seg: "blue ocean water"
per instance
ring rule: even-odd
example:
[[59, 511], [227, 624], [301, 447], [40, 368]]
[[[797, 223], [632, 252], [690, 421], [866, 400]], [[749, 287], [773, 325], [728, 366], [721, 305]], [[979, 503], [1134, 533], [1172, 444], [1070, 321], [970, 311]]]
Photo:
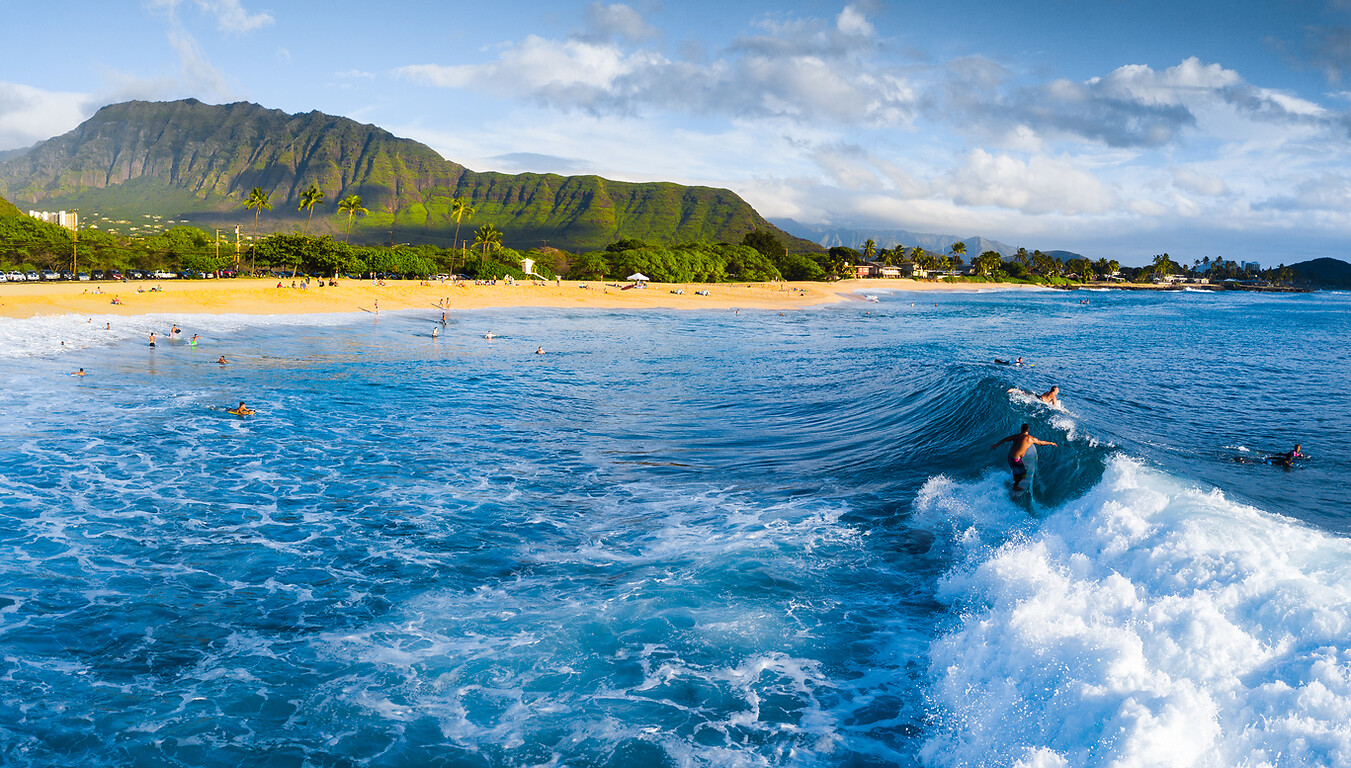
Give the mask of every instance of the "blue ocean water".
[[[439, 339], [429, 335], [438, 312], [272, 318], [202, 316], [0, 320], [0, 763], [16, 766], [846, 766], [1351, 765], [1351, 407], [1351, 295], [1328, 293], [1289, 296], [1025, 291], [903, 294], [797, 312], [499, 310], [456, 313]], [[1002, 450], [989, 447], [1024, 423], [1059, 447], [1043, 448], [1031, 499], [1011, 500]], [[204, 340], [145, 347], [145, 333], [176, 323]], [[1256, 461], [1300, 442], [1311, 458], [1288, 470]], [[1005, 391], [1061, 386], [1060, 409]], [[224, 413], [242, 399], [260, 413], [244, 421]], [[992, 364], [1021, 355], [1034, 366]]]

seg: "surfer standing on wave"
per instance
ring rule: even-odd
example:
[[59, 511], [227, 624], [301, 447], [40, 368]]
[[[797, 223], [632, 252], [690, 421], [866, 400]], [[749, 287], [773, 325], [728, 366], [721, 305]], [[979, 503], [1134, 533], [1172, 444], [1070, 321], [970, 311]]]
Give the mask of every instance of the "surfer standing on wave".
[[1051, 446], [1059, 446], [1054, 442], [1042, 440], [1029, 435], [1029, 424], [1022, 424], [1020, 433], [1006, 437], [991, 446], [991, 450], [1006, 442], [1011, 443], [1007, 458], [1012, 474], [1015, 485], [1021, 481], [1027, 473], [1027, 469], [1022, 459], [1032, 445]]

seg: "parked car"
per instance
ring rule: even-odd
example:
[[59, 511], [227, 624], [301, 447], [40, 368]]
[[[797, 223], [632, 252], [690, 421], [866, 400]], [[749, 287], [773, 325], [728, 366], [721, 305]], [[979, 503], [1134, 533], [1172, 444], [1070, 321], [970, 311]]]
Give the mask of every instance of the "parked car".
[[238, 275], [237, 271], [232, 269], [221, 269], [219, 275], [223, 278], [233, 278]]
[[179, 276], [177, 274], [171, 271], [161, 270], [156, 270], [153, 274], [153, 279], [173, 279]]
[[38, 272], [34, 271], [26, 272], [24, 276], [27, 281], [39, 281], [41, 277]]
[[90, 277], [89, 273], [85, 272], [79, 272], [77, 277], [78, 281], [90, 281]]
[[132, 278], [137, 280], [144, 279], [145, 275], [144, 273], [138, 270], [132, 270], [128, 273], [131, 280]]
[[75, 280], [76, 278], [75, 274], [69, 271], [62, 271], [61, 274], [61, 280]]
[[107, 279], [114, 280], [123, 280], [124, 278], [122, 273], [118, 270], [111, 270], [107, 272]]
[[194, 269], [185, 270], [180, 273], [180, 277], [183, 279], [202, 279], [204, 276], [202, 272]]
[[50, 270], [45, 270], [40, 273], [41, 280], [46, 281], [54, 281], [59, 279], [59, 276], [54, 272]]
[[105, 279], [105, 274], [103, 270], [97, 270], [92, 270], [91, 276], [93, 280], [101, 280]]
[[7, 273], [1, 272], [0, 273], [0, 283], [7, 282], [8, 282]]
[[6, 273], [7, 280], [11, 282], [23, 282], [25, 278], [23, 273], [19, 271], [10, 271]]

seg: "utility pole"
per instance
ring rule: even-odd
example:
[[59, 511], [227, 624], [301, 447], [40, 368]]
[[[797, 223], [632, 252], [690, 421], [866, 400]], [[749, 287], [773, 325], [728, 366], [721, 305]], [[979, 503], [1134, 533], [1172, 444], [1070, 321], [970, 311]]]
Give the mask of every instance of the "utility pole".
[[78, 211], [72, 211], [74, 219], [72, 261], [72, 272], [78, 279]]
[[218, 227], [215, 230], [215, 257], [218, 264], [219, 258], [220, 232]]
[[235, 242], [235, 268], [238, 272], [240, 264], [240, 225], [237, 224], [235, 228], [235, 233], [236, 237]]

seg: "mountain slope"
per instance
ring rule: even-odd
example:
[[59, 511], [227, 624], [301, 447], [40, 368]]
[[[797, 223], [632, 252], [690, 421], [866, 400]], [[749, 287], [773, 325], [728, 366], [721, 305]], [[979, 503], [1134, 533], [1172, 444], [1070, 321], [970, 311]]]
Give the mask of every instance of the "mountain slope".
[[[107, 217], [161, 216], [209, 227], [252, 226], [254, 216], [241, 205], [255, 185], [272, 194], [273, 210], [259, 214], [260, 232], [311, 226], [311, 232], [344, 233], [349, 221], [335, 211], [338, 199], [358, 193], [372, 214], [355, 220], [354, 240], [378, 241], [390, 237], [449, 246], [457, 224], [450, 212], [452, 199], [465, 198], [476, 211], [459, 226], [459, 240], [471, 239], [475, 228], [489, 222], [505, 233], [506, 244], [525, 247], [546, 243], [571, 250], [593, 249], [627, 236], [662, 244], [697, 240], [736, 241], [754, 228], [771, 230], [795, 251], [817, 248], [777, 230], [732, 191], [661, 183], [625, 183], [590, 176], [478, 173], [443, 158], [427, 146], [351, 120], [315, 112], [293, 115], [248, 103], [208, 105], [192, 99], [175, 102], [130, 102], [107, 106], [74, 130], [0, 162], [0, 193], [22, 205], [95, 211]], [[301, 193], [313, 183], [328, 196], [309, 224], [297, 207]]]
[[1320, 258], [1288, 266], [1294, 272], [1294, 284], [1312, 287], [1330, 289], [1351, 289], [1351, 264], [1340, 260], [1329, 258]]

